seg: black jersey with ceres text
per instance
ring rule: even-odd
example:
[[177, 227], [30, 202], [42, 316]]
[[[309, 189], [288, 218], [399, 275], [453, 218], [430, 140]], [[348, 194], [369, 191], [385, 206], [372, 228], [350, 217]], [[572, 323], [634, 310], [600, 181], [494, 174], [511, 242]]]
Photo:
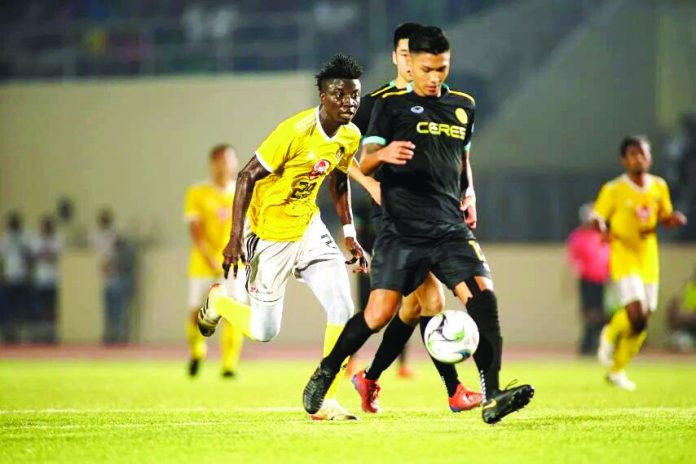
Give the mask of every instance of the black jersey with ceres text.
[[467, 186], [462, 184], [463, 153], [468, 149], [473, 129], [475, 103], [470, 95], [443, 87], [441, 97], [422, 97], [408, 90], [385, 93], [375, 104], [363, 143], [377, 143], [385, 146], [394, 141], [411, 141], [415, 146], [413, 158], [404, 165], [382, 164], [382, 206], [385, 219], [395, 224], [402, 234], [435, 234], [448, 229], [447, 225], [462, 224], [462, 214], [459, 208], [461, 193]]

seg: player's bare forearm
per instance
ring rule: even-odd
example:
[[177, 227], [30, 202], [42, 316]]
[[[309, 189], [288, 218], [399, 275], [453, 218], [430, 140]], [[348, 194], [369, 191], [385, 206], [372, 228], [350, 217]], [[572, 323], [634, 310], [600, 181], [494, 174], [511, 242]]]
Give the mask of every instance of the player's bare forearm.
[[246, 258], [243, 252], [242, 241], [245, 217], [250, 204], [254, 188], [257, 182], [270, 174], [260, 163], [255, 155], [238, 174], [232, 214], [233, 222], [230, 239], [223, 252], [223, 267], [225, 274], [226, 278], [232, 265], [235, 278], [239, 259], [246, 263]]
[[331, 174], [329, 180], [329, 188], [334, 205], [335, 208], [342, 225], [352, 224], [353, 218], [350, 200], [350, 187], [347, 175], [339, 170], [334, 170]]
[[363, 145], [359, 165], [363, 174], [368, 176], [378, 169], [382, 163], [377, 152], [383, 147], [380, 144], [370, 143]]
[[472, 229], [477, 228], [477, 220], [476, 199], [474, 191], [473, 176], [470, 161], [470, 155], [468, 150], [462, 154], [462, 185], [466, 184], [467, 188], [462, 191], [461, 196], [461, 204], [460, 209], [462, 210], [466, 224]]
[[381, 194], [380, 183], [372, 177], [365, 175], [361, 170], [360, 165], [354, 157], [354, 159], [348, 171], [349, 176], [363, 187], [370, 195], [376, 203], [381, 205]]
[[470, 161], [470, 153], [468, 150], [463, 153], [462, 173], [462, 177], [464, 181], [466, 181], [467, 188], [462, 192], [462, 197], [473, 197], [475, 200], [475, 192], [474, 187], [473, 174]]

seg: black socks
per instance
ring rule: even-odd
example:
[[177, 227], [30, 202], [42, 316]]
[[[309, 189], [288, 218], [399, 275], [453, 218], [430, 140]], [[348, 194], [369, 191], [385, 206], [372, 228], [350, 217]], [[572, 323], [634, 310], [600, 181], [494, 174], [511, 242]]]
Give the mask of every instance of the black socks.
[[415, 327], [410, 326], [402, 321], [397, 314], [391, 321], [387, 327], [384, 333], [383, 339], [375, 355], [373, 362], [366, 371], [366, 378], [372, 380], [377, 380], [380, 376], [399, 356], [413, 332]]
[[499, 373], [501, 368], [502, 346], [502, 340], [498, 316], [497, 298], [491, 290], [483, 290], [475, 294], [468, 302], [466, 306], [469, 314], [477, 324], [480, 335], [480, 340], [478, 348], [474, 355], [481, 382], [482, 389], [487, 399], [491, 399], [491, 394], [499, 389]]

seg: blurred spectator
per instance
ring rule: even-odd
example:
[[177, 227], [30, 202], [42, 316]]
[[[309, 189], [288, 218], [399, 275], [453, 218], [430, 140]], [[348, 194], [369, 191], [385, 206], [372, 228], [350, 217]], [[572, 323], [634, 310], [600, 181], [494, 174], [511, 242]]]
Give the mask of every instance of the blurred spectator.
[[[667, 177], [672, 187], [673, 203], [688, 215], [696, 214], [696, 183], [692, 181], [696, 176], [696, 113], [688, 113], [681, 116], [679, 132], [666, 141], [665, 151], [668, 162]], [[693, 220], [683, 228], [680, 235], [683, 239], [690, 240], [696, 239], [696, 224]]]
[[566, 242], [568, 259], [575, 273], [579, 278], [580, 307], [583, 324], [583, 330], [578, 349], [579, 353], [583, 355], [593, 355], [597, 350], [600, 333], [605, 322], [604, 309], [604, 288], [609, 276], [609, 244], [603, 239], [602, 234], [593, 227], [588, 219], [592, 208], [592, 203], [587, 203], [580, 208], [579, 215], [581, 225], [571, 232]]
[[30, 294], [29, 277], [31, 262], [29, 242], [23, 230], [23, 223], [21, 215], [17, 212], [11, 212], [7, 219], [6, 231], [0, 239], [0, 259], [2, 263], [2, 272], [0, 280], [0, 285], [2, 285], [3, 303], [0, 309], [0, 330], [4, 342], [15, 343], [19, 341], [19, 330], [21, 325], [28, 317], [30, 305]]
[[193, 46], [197, 46], [208, 40], [225, 41], [230, 39], [238, 17], [238, 11], [236, 6], [228, 3], [224, 4], [210, 5], [206, 5], [200, 2], [194, 2], [187, 5], [182, 13], [181, 20], [188, 43]]
[[52, 343], [56, 341], [55, 334], [56, 310], [58, 278], [58, 261], [62, 247], [62, 244], [57, 235], [53, 218], [46, 215], [42, 220], [39, 233], [32, 244], [34, 298], [34, 309], [31, 324], [32, 340], [35, 341]]
[[121, 233], [116, 230], [112, 213], [105, 208], [98, 214], [98, 228], [93, 237], [93, 245], [101, 255], [101, 268], [104, 279], [104, 301], [105, 315], [104, 344], [128, 343], [129, 339], [130, 317], [130, 308], [134, 293], [135, 285], [135, 251], [133, 246]]
[[670, 339], [670, 346], [677, 351], [684, 352], [694, 351], [696, 348], [696, 267], [689, 280], [682, 288], [678, 294], [673, 297], [669, 304], [667, 313], [668, 321], [668, 325], [671, 332]]

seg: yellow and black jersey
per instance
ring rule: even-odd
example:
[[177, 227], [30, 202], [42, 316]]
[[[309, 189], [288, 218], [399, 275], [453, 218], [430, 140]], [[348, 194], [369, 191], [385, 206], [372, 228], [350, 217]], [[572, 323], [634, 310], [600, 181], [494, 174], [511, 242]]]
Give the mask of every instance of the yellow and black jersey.
[[408, 89], [386, 91], [376, 100], [369, 126], [362, 143], [376, 143], [384, 146], [393, 141], [411, 141], [415, 146], [414, 157], [404, 165], [385, 164], [381, 166], [383, 212], [386, 220], [424, 224], [425, 219], [430, 223], [453, 224], [462, 223], [462, 214], [459, 208], [461, 193], [467, 186], [462, 184], [463, 154], [468, 150], [473, 130], [475, 103], [473, 98], [467, 94], [443, 86], [441, 97], [421, 97]]
[[281, 123], [262, 143], [256, 151], [256, 157], [263, 167], [271, 173], [256, 183], [248, 212], [249, 223], [254, 233], [264, 240], [277, 241], [297, 241], [302, 237], [307, 227], [318, 210], [316, 203], [316, 197], [322, 182], [335, 168], [347, 172], [360, 145], [361, 134], [358, 128], [351, 123], [339, 127], [338, 131], [331, 138], [325, 133], [319, 121], [319, 108], [311, 108], [295, 115]]

